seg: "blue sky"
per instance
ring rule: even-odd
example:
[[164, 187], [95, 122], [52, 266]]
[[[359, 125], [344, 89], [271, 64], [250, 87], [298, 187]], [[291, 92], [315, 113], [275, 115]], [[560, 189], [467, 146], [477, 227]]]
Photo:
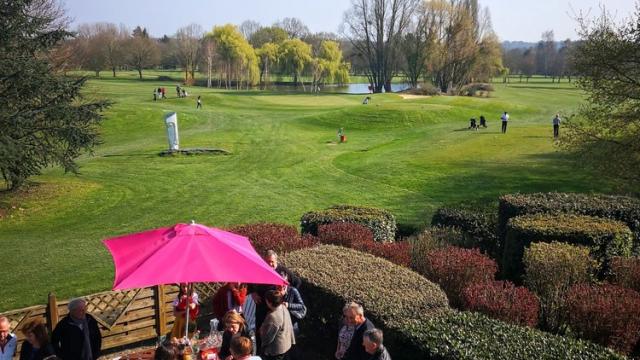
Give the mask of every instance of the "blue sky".
[[[313, 31], [337, 32], [345, 10], [351, 5], [349, 0], [172, 0], [62, 0], [68, 14], [73, 20], [73, 26], [83, 23], [103, 21], [126, 25], [131, 28], [140, 25], [148, 28], [152, 35], [159, 36], [166, 34], [171, 35], [180, 27], [193, 23], [201, 24], [207, 31], [216, 25], [228, 23], [238, 24], [248, 19], [257, 21], [264, 25], [269, 25], [283, 17], [298, 17]], [[571, 15], [580, 10], [591, 10], [591, 14], [599, 14], [600, 4], [605, 3], [608, 10], [621, 19], [633, 14], [635, 0], [480, 0], [481, 5], [490, 7], [494, 28], [501, 40], [538, 41], [543, 31], [554, 29], [556, 40], [569, 38], [576, 39], [576, 22]]]

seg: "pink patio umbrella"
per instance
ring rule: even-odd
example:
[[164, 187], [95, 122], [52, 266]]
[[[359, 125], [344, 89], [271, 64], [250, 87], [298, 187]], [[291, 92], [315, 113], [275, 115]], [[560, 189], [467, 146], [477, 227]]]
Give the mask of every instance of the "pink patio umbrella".
[[[182, 224], [104, 240], [105, 245], [112, 255], [115, 267], [114, 291], [162, 284], [204, 282], [235, 282], [283, 285], [287, 282], [257, 254], [248, 238], [219, 229], [197, 224]], [[189, 317], [187, 308], [186, 320]]]

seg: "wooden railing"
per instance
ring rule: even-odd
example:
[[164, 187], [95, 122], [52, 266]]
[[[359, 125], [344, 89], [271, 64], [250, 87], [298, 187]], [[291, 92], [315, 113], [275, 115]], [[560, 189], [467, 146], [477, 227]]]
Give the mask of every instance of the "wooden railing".
[[[122, 291], [112, 291], [83, 296], [87, 303], [87, 312], [93, 316], [98, 322], [103, 339], [102, 348], [104, 350], [155, 338], [167, 334], [170, 330], [174, 321], [172, 303], [177, 295], [178, 290], [177, 286], [161, 285], [152, 287]], [[48, 328], [51, 333], [61, 318], [68, 314], [67, 306], [70, 300], [58, 301], [54, 294], [49, 294], [47, 305], [38, 305], [20, 309], [8, 311], [0, 314], [9, 318], [12, 330], [18, 337], [19, 344], [17, 349], [19, 352], [24, 336], [21, 331], [23, 326], [28, 322], [34, 319], [40, 319]], [[220, 285], [212, 283], [199, 283], [194, 285], [200, 297], [201, 307], [200, 318], [211, 317], [211, 298]]]

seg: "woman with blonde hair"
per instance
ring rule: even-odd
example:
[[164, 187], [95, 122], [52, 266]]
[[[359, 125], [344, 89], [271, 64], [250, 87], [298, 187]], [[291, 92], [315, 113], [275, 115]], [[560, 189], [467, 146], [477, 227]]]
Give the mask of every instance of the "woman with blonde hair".
[[221, 359], [226, 359], [230, 354], [230, 346], [233, 339], [240, 336], [246, 337], [250, 336], [245, 320], [240, 313], [233, 310], [227, 312], [224, 316], [222, 321], [224, 328], [223, 339], [221, 347], [219, 354]]

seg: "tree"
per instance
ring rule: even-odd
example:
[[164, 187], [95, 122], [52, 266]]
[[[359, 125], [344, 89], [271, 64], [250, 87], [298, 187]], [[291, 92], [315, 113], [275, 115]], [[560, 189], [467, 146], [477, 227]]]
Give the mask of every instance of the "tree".
[[79, 52], [78, 56], [81, 57], [81, 64], [86, 68], [95, 72], [96, 77], [100, 77], [100, 72], [107, 67], [107, 58], [105, 50], [108, 42], [108, 36], [105, 31], [105, 23], [97, 23], [95, 24], [83, 24], [78, 27], [76, 40], [79, 46]]
[[71, 37], [63, 13], [52, 0], [1, 0], [0, 26], [3, 30], [0, 36], [0, 130], [0, 171], [8, 189], [17, 189], [31, 176], [39, 174], [41, 169], [53, 165], [60, 165], [67, 171], [75, 172], [78, 168], [74, 160], [84, 151], [90, 151], [99, 141], [100, 111], [110, 104], [106, 101], [88, 101], [80, 94], [87, 78], [71, 78], [61, 75], [49, 60], [48, 52], [66, 38]]
[[212, 88], [213, 67], [214, 63], [217, 59], [216, 48], [216, 44], [215, 40], [211, 34], [206, 34], [203, 39], [201, 44], [201, 48], [200, 52], [204, 61], [204, 67], [200, 67], [206, 69], [207, 81], [207, 87]]
[[[195, 79], [195, 73], [199, 58], [200, 43], [203, 35], [203, 31], [201, 26], [196, 24], [191, 24], [189, 25], [178, 29], [175, 38], [176, 54], [179, 64], [183, 67], [185, 74], [185, 83], [192, 83]], [[190, 74], [192, 78], [188, 78]]]
[[306, 91], [304, 83], [301, 79], [302, 73], [307, 65], [311, 63], [312, 58], [311, 53], [311, 46], [300, 39], [295, 38], [284, 41], [281, 47], [281, 56], [283, 67], [293, 73], [294, 77], [294, 84], [297, 86], [299, 80], [303, 87], [303, 91]]
[[250, 20], [246, 20], [240, 25], [239, 30], [245, 38], [246, 39], [248, 40], [258, 31], [263, 27], [258, 22]]
[[[495, 55], [501, 57], [501, 51], [496, 37], [492, 29], [488, 10], [481, 11], [477, 0], [434, 0], [427, 3], [426, 10], [434, 13], [436, 27], [435, 32], [436, 43], [428, 61], [429, 68], [433, 83], [444, 93], [452, 92], [464, 85], [481, 77], [486, 78], [492, 73], [496, 74], [501, 66], [501, 59], [495, 59]], [[490, 58], [482, 58], [482, 56], [490, 56]]]
[[[556, 53], [556, 49], [554, 37], [554, 32], [550, 30], [546, 31], [542, 34], [542, 39], [538, 43], [536, 50], [536, 65], [537, 73], [546, 76], [550, 76], [555, 77], [553, 71], [553, 65], [555, 61]], [[554, 80], [552, 77], [552, 83]]]
[[307, 36], [310, 32], [308, 28], [300, 19], [296, 18], [291, 18], [287, 17], [273, 25], [283, 29], [288, 35], [290, 39], [298, 38], [299, 39]]
[[266, 43], [260, 48], [256, 50], [257, 55], [260, 60], [260, 83], [266, 87], [268, 85], [270, 77], [269, 72], [272, 65], [277, 63], [280, 56], [280, 49], [279, 45], [274, 43], [270, 42]]
[[276, 26], [271, 27], [263, 27], [258, 30], [251, 35], [248, 39], [251, 45], [256, 49], [261, 47], [267, 43], [272, 43], [278, 45], [282, 44], [289, 37], [285, 30], [281, 28]]
[[312, 87], [313, 91], [318, 91], [320, 84], [324, 84], [326, 82], [332, 83], [337, 80], [344, 83], [343, 75], [341, 72], [344, 68], [342, 56], [342, 52], [338, 43], [334, 41], [326, 40], [321, 42], [319, 49], [318, 56], [313, 58], [310, 63], [312, 72]]
[[581, 77], [577, 80], [578, 87], [587, 94], [586, 102], [567, 123], [565, 134], [560, 139], [561, 145], [577, 154], [583, 165], [592, 166], [604, 175], [622, 182], [637, 190], [640, 183], [640, 3], [637, 3], [635, 17], [630, 17], [624, 24], [616, 25], [611, 15], [605, 11], [596, 19], [579, 18], [581, 40], [575, 47], [572, 58], [572, 64]]
[[415, 18], [409, 26], [409, 31], [404, 35], [402, 43], [402, 52], [404, 56], [404, 69], [405, 75], [411, 87], [416, 88], [419, 80], [426, 69], [426, 61], [435, 41], [435, 30], [436, 26], [435, 21], [436, 20], [435, 13], [426, 11], [426, 4], [422, 3], [418, 8]]
[[156, 65], [159, 61], [159, 50], [156, 42], [149, 38], [146, 29], [142, 30], [141, 31], [139, 25], [134, 31], [132, 37], [127, 42], [126, 50], [128, 55], [128, 63], [138, 71], [140, 80], [142, 80], [142, 73], [143, 69]]
[[259, 78], [259, 73], [258, 58], [255, 51], [239, 31], [237, 27], [231, 24], [214, 27], [211, 36], [215, 39], [217, 52], [223, 66], [223, 71], [225, 74], [225, 84], [228, 89], [231, 85], [232, 80], [236, 80], [236, 88], [241, 88], [242, 81], [245, 81], [247, 87], [256, 84]]
[[105, 23], [104, 28], [100, 30], [104, 33], [104, 50], [106, 61], [106, 63], [112, 71], [113, 77], [116, 77], [116, 69], [125, 63], [124, 48], [128, 35], [129, 31], [123, 24], [118, 28], [115, 24]]
[[393, 77], [394, 64], [398, 51], [402, 34], [409, 24], [418, 1], [414, 0], [352, 0], [352, 7], [344, 14], [344, 34], [351, 42], [357, 53], [361, 54], [367, 63], [366, 74], [375, 93], [380, 93], [384, 87], [387, 92], [391, 91], [391, 81]]

